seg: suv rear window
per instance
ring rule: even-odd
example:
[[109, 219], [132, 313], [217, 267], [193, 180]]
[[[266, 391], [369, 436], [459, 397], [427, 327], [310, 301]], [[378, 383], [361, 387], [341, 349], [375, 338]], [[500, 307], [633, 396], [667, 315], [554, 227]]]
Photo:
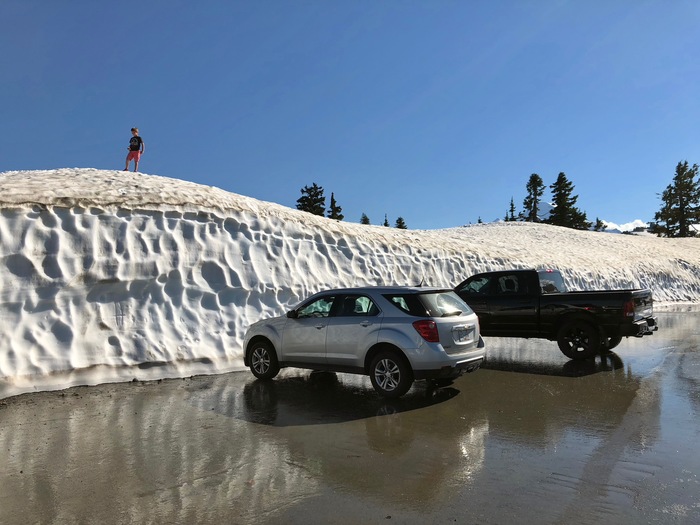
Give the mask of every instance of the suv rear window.
[[402, 311], [410, 315], [421, 317], [442, 317], [455, 316], [472, 313], [470, 307], [452, 291], [447, 291], [443, 292], [412, 293], [398, 294], [387, 294], [383, 296], [392, 304]]

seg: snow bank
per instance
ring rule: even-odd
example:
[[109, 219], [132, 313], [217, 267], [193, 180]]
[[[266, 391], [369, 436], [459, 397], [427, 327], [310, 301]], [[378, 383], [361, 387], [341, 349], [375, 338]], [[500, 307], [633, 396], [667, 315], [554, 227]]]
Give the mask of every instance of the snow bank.
[[672, 239], [578, 231], [538, 224], [498, 223], [429, 231], [404, 230], [336, 221], [197, 184], [151, 175], [77, 168], [45, 171], [17, 171], [0, 174], [0, 397], [23, 391], [114, 380], [147, 379], [242, 369], [241, 341], [248, 324], [262, 317], [278, 315], [309, 294], [326, 287], [381, 284], [453, 286], [474, 272], [517, 267], [556, 267], [563, 271], [573, 289], [651, 287], [658, 302], [698, 302], [700, 298], [700, 239]]

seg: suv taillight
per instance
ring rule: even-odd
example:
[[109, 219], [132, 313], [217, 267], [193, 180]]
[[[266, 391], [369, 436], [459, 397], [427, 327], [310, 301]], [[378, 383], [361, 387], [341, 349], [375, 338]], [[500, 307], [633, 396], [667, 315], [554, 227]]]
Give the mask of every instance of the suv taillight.
[[634, 300], [630, 300], [626, 302], [625, 302], [623, 306], [623, 316], [626, 317], [634, 317], [635, 309], [635, 307]]
[[413, 327], [416, 329], [420, 336], [428, 342], [439, 343], [439, 335], [436, 323], [431, 320], [419, 320], [412, 323]]

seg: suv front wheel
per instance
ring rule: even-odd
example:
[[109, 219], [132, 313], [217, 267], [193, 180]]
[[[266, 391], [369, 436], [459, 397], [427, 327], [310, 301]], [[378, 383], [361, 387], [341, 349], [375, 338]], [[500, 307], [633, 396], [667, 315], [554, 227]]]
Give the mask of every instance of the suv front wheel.
[[270, 344], [264, 341], [257, 341], [251, 346], [249, 352], [249, 360], [251, 372], [258, 378], [265, 380], [272, 379], [278, 374], [280, 369], [275, 351]]
[[404, 357], [393, 351], [387, 350], [383, 350], [378, 353], [371, 362], [369, 373], [372, 384], [376, 391], [381, 395], [388, 398], [397, 398], [405, 394], [410, 388], [413, 382], [413, 374], [410, 366]]

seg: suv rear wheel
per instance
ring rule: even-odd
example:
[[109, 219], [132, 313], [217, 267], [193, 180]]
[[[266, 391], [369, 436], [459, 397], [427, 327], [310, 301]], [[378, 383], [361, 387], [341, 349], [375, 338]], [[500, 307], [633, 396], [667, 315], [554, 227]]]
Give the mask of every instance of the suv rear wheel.
[[376, 391], [381, 395], [388, 398], [397, 398], [405, 394], [410, 388], [413, 382], [413, 374], [410, 366], [404, 357], [393, 351], [389, 350], [383, 350], [378, 353], [371, 362], [369, 373], [372, 384]]

